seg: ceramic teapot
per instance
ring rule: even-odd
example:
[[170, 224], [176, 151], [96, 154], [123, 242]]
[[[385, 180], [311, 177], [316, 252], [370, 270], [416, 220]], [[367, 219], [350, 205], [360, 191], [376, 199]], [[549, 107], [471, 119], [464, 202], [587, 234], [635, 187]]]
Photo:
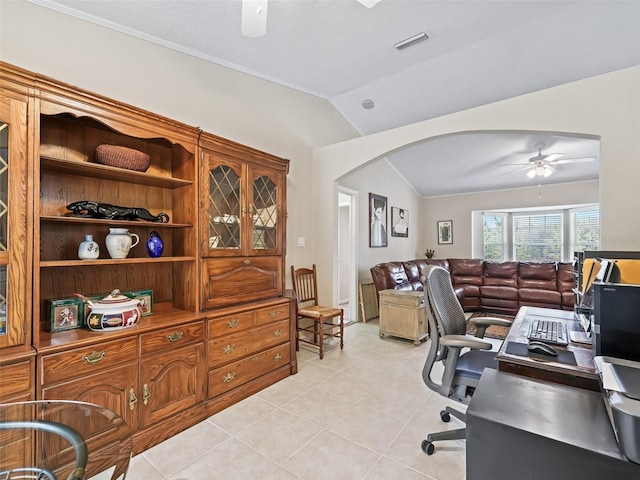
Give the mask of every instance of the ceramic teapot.
[[133, 299], [121, 294], [120, 290], [114, 289], [108, 296], [97, 302], [93, 302], [83, 295], [77, 294], [77, 296], [83, 299], [88, 306], [89, 310], [87, 317], [87, 325], [91, 330], [98, 331], [116, 330], [131, 327], [137, 325], [141, 316], [140, 301], [137, 299]]

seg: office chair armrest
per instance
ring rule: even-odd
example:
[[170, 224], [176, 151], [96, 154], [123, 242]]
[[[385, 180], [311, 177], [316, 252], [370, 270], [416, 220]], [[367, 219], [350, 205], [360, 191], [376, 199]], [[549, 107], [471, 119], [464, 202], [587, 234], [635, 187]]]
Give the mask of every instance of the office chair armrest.
[[478, 338], [484, 338], [485, 333], [487, 328], [492, 325], [505, 327], [509, 328], [512, 324], [512, 321], [495, 317], [481, 317], [477, 318], [473, 318], [468, 321], [475, 327], [475, 331], [474, 336]]
[[475, 339], [474, 337], [463, 335], [447, 335], [440, 338], [441, 345], [448, 347], [467, 348], [481, 350], [492, 350], [492, 344], [488, 342]]

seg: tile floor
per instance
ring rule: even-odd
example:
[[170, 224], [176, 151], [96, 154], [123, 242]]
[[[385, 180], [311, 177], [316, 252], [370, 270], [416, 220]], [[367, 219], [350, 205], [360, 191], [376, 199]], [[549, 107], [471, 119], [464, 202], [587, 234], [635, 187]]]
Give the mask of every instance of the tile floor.
[[465, 480], [465, 441], [438, 442], [435, 455], [428, 456], [421, 451], [420, 444], [427, 432], [460, 426], [454, 418], [448, 425], [440, 422], [439, 411], [446, 405], [459, 405], [429, 390], [422, 381], [421, 370], [428, 351], [428, 344], [415, 345], [410, 341], [378, 337], [378, 322], [352, 324], [345, 329], [345, 344], [343, 352], [335, 347], [326, 352], [322, 361], [311, 348], [298, 351], [299, 372], [221, 412], [133, 458], [127, 478], [134, 480], [203, 480], [225, 479], [259, 480], [396, 479]]

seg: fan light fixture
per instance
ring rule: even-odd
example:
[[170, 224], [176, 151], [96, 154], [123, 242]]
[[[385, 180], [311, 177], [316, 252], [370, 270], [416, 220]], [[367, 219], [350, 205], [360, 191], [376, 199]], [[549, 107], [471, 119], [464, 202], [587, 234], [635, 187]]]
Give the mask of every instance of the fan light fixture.
[[528, 171], [526, 175], [530, 178], [539, 177], [547, 177], [554, 173], [554, 169], [548, 165], [544, 164], [541, 162]]

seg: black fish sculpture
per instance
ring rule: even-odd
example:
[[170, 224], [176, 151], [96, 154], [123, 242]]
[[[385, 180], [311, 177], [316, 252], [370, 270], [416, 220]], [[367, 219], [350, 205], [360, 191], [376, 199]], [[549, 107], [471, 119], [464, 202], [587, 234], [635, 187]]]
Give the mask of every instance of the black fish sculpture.
[[165, 213], [160, 213], [154, 217], [147, 209], [138, 207], [127, 207], [117, 206], [105, 203], [99, 203], [92, 201], [78, 201], [65, 206], [74, 215], [94, 218], [116, 220], [142, 220], [152, 222], [169, 223], [169, 216]]

